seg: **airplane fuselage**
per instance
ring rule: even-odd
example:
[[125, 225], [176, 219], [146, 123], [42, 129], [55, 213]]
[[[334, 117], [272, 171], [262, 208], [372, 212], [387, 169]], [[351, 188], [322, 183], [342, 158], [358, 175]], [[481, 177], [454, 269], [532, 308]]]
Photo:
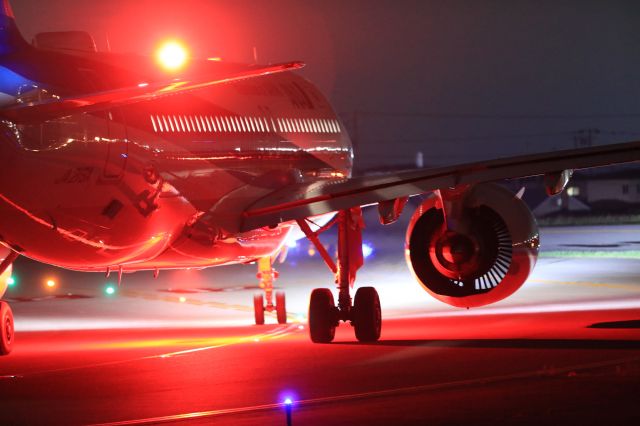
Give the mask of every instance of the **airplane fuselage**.
[[[326, 98], [308, 81], [290, 72], [223, 84], [190, 93], [165, 97], [105, 111], [83, 113], [44, 122], [15, 123], [8, 120], [0, 122], [0, 242], [26, 256], [42, 262], [76, 270], [93, 271], [121, 268], [126, 271], [210, 266], [251, 261], [278, 251], [292, 226], [287, 223], [240, 233], [231, 223], [242, 211], [265, 195], [285, 185], [300, 181], [342, 178], [350, 175], [353, 156], [350, 140]], [[56, 99], [60, 96], [135, 84], [149, 84], [141, 65], [149, 59], [101, 54], [74, 54], [35, 50], [5, 58], [0, 65], [2, 80], [0, 102], [4, 105]], [[202, 67], [232, 66], [205, 62]]]

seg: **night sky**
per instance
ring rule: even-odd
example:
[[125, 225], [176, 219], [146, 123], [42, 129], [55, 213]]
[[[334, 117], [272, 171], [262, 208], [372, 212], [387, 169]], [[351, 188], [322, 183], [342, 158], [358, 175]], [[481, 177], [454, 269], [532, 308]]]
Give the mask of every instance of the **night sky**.
[[601, 143], [640, 139], [640, 1], [537, 1], [301, 0], [225, 1], [203, 0], [12, 0], [19, 26], [28, 39], [40, 31], [79, 29], [91, 31], [101, 49], [105, 50], [107, 34], [113, 51], [133, 51], [150, 54], [159, 41], [171, 36], [180, 38], [192, 46], [195, 56], [218, 56], [231, 61], [251, 61], [253, 46], [257, 47], [261, 63], [303, 59], [309, 66], [302, 72], [328, 94], [349, 128], [357, 121], [358, 165], [362, 168], [412, 162], [417, 151], [423, 151], [426, 165], [449, 164], [493, 157], [573, 147], [576, 130], [592, 128], [601, 130], [592, 142]]

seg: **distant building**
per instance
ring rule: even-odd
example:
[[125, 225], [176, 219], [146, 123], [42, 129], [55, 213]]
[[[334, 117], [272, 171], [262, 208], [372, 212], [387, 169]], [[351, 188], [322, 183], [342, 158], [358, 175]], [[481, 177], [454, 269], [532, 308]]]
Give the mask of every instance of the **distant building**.
[[[561, 212], [589, 212], [606, 214], [629, 213], [640, 211], [640, 168], [636, 165], [596, 169], [576, 172], [563, 194], [553, 197], [548, 197], [535, 205], [534, 214], [541, 216]], [[544, 192], [541, 180], [536, 180], [534, 187], [529, 189]]]
[[567, 195], [571, 197], [575, 197], [589, 205], [596, 207], [599, 209], [608, 210], [606, 203], [611, 203], [610, 208], [615, 208], [623, 205], [634, 206], [640, 204], [640, 169], [636, 165], [619, 168], [605, 168], [577, 174], [572, 180], [567, 188]]
[[515, 193], [523, 187], [526, 188], [523, 199], [538, 217], [564, 212], [569, 213], [587, 214], [590, 212], [596, 214], [633, 214], [640, 213], [640, 166], [633, 164], [624, 166], [608, 167], [579, 171], [575, 173], [566, 189], [562, 194], [552, 197], [546, 196], [542, 178], [540, 177], [517, 179], [509, 181], [506, 185]]
[[562, 212], [572, 212], [570, 213], [582, 212], [582, 213], [591, 211], [591, 208], [586, 204], [575, 197], [572, 197], [559, 195], [557, 196], [549, 197], [533, 209], [534, 215], [540, 217]]

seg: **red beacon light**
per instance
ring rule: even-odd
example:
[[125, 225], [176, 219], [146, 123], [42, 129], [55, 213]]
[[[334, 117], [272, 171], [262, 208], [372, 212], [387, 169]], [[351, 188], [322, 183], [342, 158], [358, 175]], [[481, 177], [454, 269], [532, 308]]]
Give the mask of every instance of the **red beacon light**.
[[167, 41], [160, 46], [157, 52], [156, 57], [159, 64], [165, 69], [169, 71], [177, 71], [184, 68], [188, 60], [188, 50], [183, 44], [177, 41]]

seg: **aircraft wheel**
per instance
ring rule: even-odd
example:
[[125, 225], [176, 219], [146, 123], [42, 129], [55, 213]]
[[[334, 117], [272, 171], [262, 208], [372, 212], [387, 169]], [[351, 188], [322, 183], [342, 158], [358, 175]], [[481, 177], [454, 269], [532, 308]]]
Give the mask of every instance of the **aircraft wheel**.
[[375, 342], [380, 338], [381, 330], [381, 308], [378, 294], [374, 287], [362, 287], [357, 290], [354, 300], [353, 315], [353, 323], [355, 330], [355, 334], [357, 339], [362, 342]]
[[335, 337], [336, 320], [335, 315], [335, 305], [333, 295], [329, 289], [322, 288], [313, 290], [310, 298], [309, 313], [308, 317], [310, 334], [311, 340], [315, 343], [330, 343]]
[[254, 309], [255, 325], [263, 325], [265, 321], [264, 306], [264, 298], [262, 293], [255, 293], [253, 299]]
[[279, 291], [275, 293], [276, 299], [276, 308], [277, 318], [278, 324], [287, 324], [286, 299], [285, 292]]
[[12, 311], [8, 303], [6, 302], [0, 301], [0, 355], [8, 355], [12, 351], [14, 340], [14, 321]]

